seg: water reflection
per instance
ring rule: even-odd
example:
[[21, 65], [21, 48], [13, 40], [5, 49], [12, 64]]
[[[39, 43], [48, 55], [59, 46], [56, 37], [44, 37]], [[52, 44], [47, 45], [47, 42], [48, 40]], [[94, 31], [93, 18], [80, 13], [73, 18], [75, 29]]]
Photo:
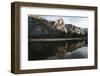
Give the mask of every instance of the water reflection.
[[83, 58], [87, 58], [88, 52], [87, 51], [88, 47], [87, 49], [87, 45], [86, 41], [77, 41], [71, 40], [73, 41], [57, 41], [53, 42], [55, 41], [49, 41], [51, 42], [47, 41], [49, 42], [43, 41], [45, 42], [41, 41], [30, 41], [28, 45], [29, 45], [28, 50], [29, 50], [28, 55], [28, 60], [41, 60], [56, 59], [70, 59]]

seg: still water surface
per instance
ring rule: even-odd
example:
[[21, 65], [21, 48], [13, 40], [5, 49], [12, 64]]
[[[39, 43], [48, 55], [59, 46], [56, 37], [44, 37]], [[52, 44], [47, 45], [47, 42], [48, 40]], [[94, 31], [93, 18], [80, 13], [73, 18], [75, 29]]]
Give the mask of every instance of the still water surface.
[[29, 41], [28, 44], [28, 60], [32, 61], [33, 60], [46, 60], [61, 59], [72, 59], [87, 58], [88, 56], [88, 49], [87, 42], [84, 40], [79, 40], [81, 41], [75, 40], [68, 40], [70, 41], [66, 40], [64, 41]]

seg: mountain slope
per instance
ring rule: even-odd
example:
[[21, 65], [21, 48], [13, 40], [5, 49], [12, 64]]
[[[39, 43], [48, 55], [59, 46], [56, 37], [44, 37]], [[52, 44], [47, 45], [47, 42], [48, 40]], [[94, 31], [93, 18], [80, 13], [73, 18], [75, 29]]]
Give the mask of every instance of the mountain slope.
[[51, 26], [50, 22], [48, 22], [48, 21], [44, 19], [36, 18], [33, 16], [29, 16], [28, 19], [28, 30], [29, 38], [53, 38], [60, 37], [64, 37], [65, 33], [66, 32], [60, 31], [52, 27]]

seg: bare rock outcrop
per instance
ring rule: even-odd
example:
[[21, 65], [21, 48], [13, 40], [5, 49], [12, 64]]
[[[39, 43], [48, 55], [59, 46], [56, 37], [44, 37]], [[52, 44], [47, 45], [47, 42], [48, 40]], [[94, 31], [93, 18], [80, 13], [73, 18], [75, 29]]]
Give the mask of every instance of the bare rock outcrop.
[[67, 35], [68, 32], [65, 26], [65, 24], [63, 18], [58, 18], [60, 19], [56, 20], [52, 26], [58, 30], [65, 32]]

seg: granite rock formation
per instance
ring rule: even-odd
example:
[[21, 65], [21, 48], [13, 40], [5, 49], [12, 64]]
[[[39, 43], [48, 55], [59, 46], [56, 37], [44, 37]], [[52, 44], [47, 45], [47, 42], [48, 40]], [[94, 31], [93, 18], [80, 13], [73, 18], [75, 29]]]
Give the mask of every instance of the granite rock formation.
[[65, 32], [67, 35], [68, 32], [65, 26], [65, 24], [63, 18], [59, 18], [57, 21], [56, 20], [52, 26], [58, 30], [61, 31]]

